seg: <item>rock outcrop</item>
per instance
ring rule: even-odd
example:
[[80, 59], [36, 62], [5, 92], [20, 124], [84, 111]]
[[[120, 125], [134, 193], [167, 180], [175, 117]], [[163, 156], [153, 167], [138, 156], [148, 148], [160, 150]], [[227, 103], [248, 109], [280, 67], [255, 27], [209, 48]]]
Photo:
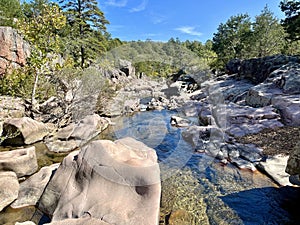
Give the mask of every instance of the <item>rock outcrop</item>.
[[103, 140], [91, 142], [86, 146], [82, 148], [80, 152], [72, 152], [66, 157], [50, 182], [41, 198], [39, 208], [48, 214], [52, 216], [52, 221], [54, 222], [66, 219], [79, 218], [81, 219], [88, 215], [92, 218], [104, 221], [110, 224], [118, 224], [122, 225], [142, 223], [146, 225], [158, 224], [158, 220], [160, 196], [160, 174], [155, 151], [142, 143], [130, 138], [125, 138], [114, 142]]
[[262, 83], [257, 85], [249, 90], [245, 100], [248, 105], [255, 107], [261, 107], [271, 105], [278, 110], [281, 115], [283, 121], [286, 125], [295, 126], [300, 126], [300, 117], [299, 113], [300, 107], [300, 64], [296, 63], [288, 63], [271, 73], [268, 78]]
[[9, 118], [20, 118], [25, 116], [25, 107], [24, 100], [20, 99], [22, 98], [17, 98], [9, 96], [0, 96], [0, 121]]
[[85, 118], [77, 123], [72, 123], [65, 127], [61, 129], [51, 137], [46, 140], [46, 144], [49, 150], [55, 152], [69, 152], [85, 144], [100, 133], [102, 131], [107, 128], [110, 123], [108, 119], [105, 119], [96, 114], [95, 114], [84, 117]]
[[21, 35], [14, 29], [10, 27], [0, 27], [0, 47], [1, 45], [0, 52], [0, 76], [2, 75], [8, 70], [12, 68], [15, 68], [26, 65], [26, 58], [29, 57], [30, 53], [30, 48], [28, 43], [24, 41]]
[[277, 55], [273, 56], [269, 56], [261, 58], [256, 58], [244, 60], [241, 60], [235, 59], [229, 62], [226, 67], [227, 71], [229, 74], [233, 74], [237, 73], [238, 74], [238, 78], [243, 79], [247, 79], [251, 81], [255, 84], [258, 84], [266, 80], [272, 72], [287, 64], [291, 62], [299, 63], [300, 61], [299, 57], [280, 55]]
[[281, 155], [277, 155], [272, 157], [267, 158], [265, 162], [261, 162], [259, 163], [259, 167], [272, 177], [277, 183], [283, 186], [289, 185], [293, 185], [289, 182], [289, 174], [285, 172], [285, 167], [286, 169], [288, 158], [290, 157], [282, 155]]

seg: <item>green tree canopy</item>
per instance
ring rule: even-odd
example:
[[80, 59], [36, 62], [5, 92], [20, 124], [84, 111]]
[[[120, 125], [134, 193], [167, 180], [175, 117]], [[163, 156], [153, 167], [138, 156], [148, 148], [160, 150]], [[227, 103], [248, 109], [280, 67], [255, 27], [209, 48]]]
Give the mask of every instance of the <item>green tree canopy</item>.
[[24, 8], [26, 8], [26, 16], [22, 19], [18, 21], [18, 27], [19, 31], [23, 34], [25, 39], [31, 44], [31, 54], [29, 60], [29, 65], [35, 77], [35, 79], [32, 91], [32, 99], [31, 103], [33, 108], [35, 107], [35, 95], [37, 87], [38, 82], [40, 75], [44, 75], [50, 69], [51, 65], [51, 57], [50, 59], [49, 54], [53, 57], [60, 52], [60, 37], [57, 35], [58, 31], [64, 27], [66, 23], [66, 19], [60, 9], [58, 5], [52, 4], [45, 4], [46, 1], [35, 0], [29, 3], [25, 3]]
[[59, 3], [65, 12], [67, 19], [68, 24], [67, 28], [64, 33], [65, 37], [65, 46], [71, 51], [69, 51], [77, 61], [80, 61], [80, 66], [84, 67], [88, 64], [87, 60], [94, 59], [106, 50], [107, 45], [105, 36], [106, 26], [109, 22], [105, 18], [103, 12], [98, 8], [96, 0], [60, 0]]
[[252, 35], [250, 17], [246, 14], [241, 14], [239, 15], [230, 17], [230, 18], [225, 24], [221, 23], [218, 28], [216, 33], [214, 35], [212, 48], [216, 53], [221, 64], [226, 64], [230, 59], [237, 58], [246, 58], [250, 44], [249, 39]]
[[252, 57], [262, 57], [281, 53], [284, 47], [285, 43], [285, 38], [286, 34], [284, 29], [277, 19], [267, 6], [262, 10], [261, 14], [255, 17], [255, 21], [253, 24], [253, 38], [251, 46], [251, 51]]
[[8, 26], [15, 27], [14, 19], [18, 19], [22, 17], [22, 12], [20, 2], [19, 0], [0, 0], [0, 26]]
[[298, 0], [285, 0], [280, 2], [280, 7], [282, 11], [283, 13], [284, 11], [286, 18], [283, 20], [283, 24], [285, 28], [289, 35], [289, 39], [293, 41], [300, 40], [300, 1]]

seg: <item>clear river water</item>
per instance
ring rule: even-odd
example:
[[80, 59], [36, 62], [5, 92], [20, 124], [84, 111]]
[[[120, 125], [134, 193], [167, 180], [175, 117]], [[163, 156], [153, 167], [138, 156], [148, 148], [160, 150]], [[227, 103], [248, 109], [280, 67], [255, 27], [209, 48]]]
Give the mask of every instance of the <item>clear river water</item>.
[[[132, 115], [113, 119], [115, 125], [108, 128], [97, 138], [113, 140], [128, 136], [134, 137], [156, 150], [161, 170], [162, 190], [160, 221], [160, 225], [203, 225], [207, 224], [216, 225], [230, 224], [261, 225], [274, 224], [283, 225], [300, 224], [300, 193], [299, 188], [289, 187], [279, 187], [267, 176], [257, 171], [253, 172], [245, 170], [240, 170], [229, 164], [225, 166], [204, 153], [196, 153], [194, 147], [183, 139], [181, 135], [185, 128], [179, 128], [171, 126], [170, 117], [178, 112], [162, 110], [164, 111], [151, 111], [136, 113]], [[41, 220], [41, 216], [34, 207], [29, 207], [19, 210], [14, 210], [8, 207], [0, 215], [0, 224], [12, 224], [16, 221], [32, 220], [40, 224], [47, 222], [45, 218]], [[39, 163], [42, 166], [60, 161], [64, 155], [57, 155], [48, 152], [42, 144], [37, 144]], [[191, 118], [196, 125], [197, 119]]]

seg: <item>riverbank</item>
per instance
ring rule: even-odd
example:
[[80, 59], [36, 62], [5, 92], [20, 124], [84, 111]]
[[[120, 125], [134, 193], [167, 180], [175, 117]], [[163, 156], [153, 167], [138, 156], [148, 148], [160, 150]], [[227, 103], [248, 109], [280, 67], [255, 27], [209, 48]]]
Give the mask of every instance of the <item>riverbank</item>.
[[[3, 128], [2, 137], [3, 144], [21, 146], [1, 152], [3, 164], [8, 163], [8, 155], [12, 155], [21, 166], [18, 155], [23, 155], [22, 162], [31, 168], [17, 166], [14, 161], [9, 170], [16, 172], [4, 173], [6, 181], [12, 181], [10, 189], [5, 181], [1, 188], [12, 191], [3, 207], [6, 212], [11, 212], [9, 205], [17, 199], [23, 183], [35, 176], [38, 169], [45, 164], [37, 162], [37, 154], [33, 144], [42, 141], [47, 147], [43, 153], [56, 159], [57, 155], [70, 153], [63, 164], [44, 169], [48, 175], [43, 177], [43, 185], [34, 185], [41, 187], [36, 201], [26, 205], [34, 205], [56, 218], [62, 219], [61, 214], [55, 214], [55, 205], [63, 206], [63, 201], [58, 205], [52, 200], [50, 210], [45, 203], [41, 208], [40, 202], [45, 193], [56, 192], [55, 180], [51, 175], [57, 169], [63, 173], [73, 174], [69, 171], [63, 172], [67, 165], [78, 169], [79, 176], [75, 176], [73, 183], [80, 190], [85, 190], [85, 183], [78, 182], [94, 172], [94, 167], [87, 166], [87, 171], [80, 171], [76, 159], [88, 160], [79, 152], [87, 151], [94, 142], [90, 141], [109, 127], [119, 140], [129, 135], [140, 141], [138, 145], [142, 148], [135, 152], [121, 156], [113, 152], [113, 156], [131, 163], [128, 165], [148, 165], [147, 157], [135, 159], [136, 155], [142, 149], [152, 148], [158, 156], [158, 160], [151, 156], [152, 165], [160, 166], [163, 185], [163, 196], [181, 196], [186, 201], [199, 200], [200, 205], [196, 204], [190, 210], [187, 204], [181, 202], [165, 204], [175, 206], [162, 209], [161, 224], [182, 224], [182, 218], [187, 217], [196, 224], [203, 223], [216, 224], [235, 221], [239, 224], [252, 220], [247, 209], [263, 198], [265, 202], [259, 212], [264, 208], [271, 209], [277, 200], [276, 206], [277, 212], [267, 218], [260, 212], [259, 221], [263, 223], [278, 221], [287, 221], [292, 223], [299, 218], [280, 206], [288, 191], [297, 195], [298, 188], [290, 188], [289, 175], [285, 172], [288, 156], [295, 146], [295, 140], [299, 137], [300, 81], [300, 66], [298, 57], [275, 56], [262, 59], [252, 60], [228, 65], [228, 74], [215, 76], [211, 74], [181, 74], [172, 80], [152, 80], [146, 77], [137, 79], [133, 74], [117, 78], [125, 84], [118, 89], [113, 98], [108, 99], [99, 117], [86, 109], [96, 109], [97, 97], [78, 99], [78, 103], [90, 98], [89, 107], [78, 111], [82, 118], [59, 127], [54, 124], [41, 122], [28, 117], [23, 100], [2, 97]], [[183, 182], [177, 185], [168, 174], [169, 168], [178, 170]], [[154, 193], [147, 203], [158, 202], [160, 195], [159, 186], [153, 186]], [[42, 104], [41, 109], [49, 109], [55, 113], [56, 99]], [[149, 192], [142, 188], [134, 188], [139, 197]], [[173, 193], [168, 193], [168, 184], [175, 187], [184, 186]], [[276, 183], [258, 173], [257, 168], [269, 175]], [[112, 217], [122, 221], [122, 217], [113, 215], [104, 221], [112, 223]], [[35, 118], [48, 119], [50, 114], [39, 114]], [[72, 207], [64, 210], [75, 210], [79, 217], [83, 216], [81, 211]], [[121, 115], [121, 124], [114, 123], [113, 118]], [[141, 183], [150, 178], [146, 173], [142, 177]], [[241, 207], [236, 203], [242, 199], [246, 207]], [[264, 82], [257, 82], [257, 77], [264, 77]], [[137, 201], [134, 207], [141, 206], [142, 202]], [[158, 212], [156, 207], [152, 212], [154, 217]], [[276, 184], [287, 188], [278, 189]], [[108, 146], [114, 146], [114, 142], [109, 142]], [[294, 203], [293, 198], [289, 196], [290, 202]], [[49, 181], [53, 186], [49, 191]], [[108, 208], [99, 209], [102, 213]], [[109, 208], [116, 202], [112, 200]], [[110, 147], [106, 151], [111, 154]], [[117, 174], [109, 172], [113, 177]], [[15, 101], [13, 107], [10, 101]], [[89, 212], [90, 216], [96, 214]], [[258, 213], [255, 209], [252, 213]]]

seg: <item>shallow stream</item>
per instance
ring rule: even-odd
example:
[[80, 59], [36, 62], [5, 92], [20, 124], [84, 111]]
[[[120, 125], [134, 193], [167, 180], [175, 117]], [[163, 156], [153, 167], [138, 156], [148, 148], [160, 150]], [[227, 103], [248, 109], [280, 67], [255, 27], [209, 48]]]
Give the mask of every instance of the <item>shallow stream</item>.
[[[160, 225], [195, 225], [210, 224], [214, 225], [227, 224], [243, 224], [247, 225], [278, 224], [300, 224], [299, 206], [300, 202], [300, 194], [299, 189], [290, 187], [283, 187], [279, 188], [271, 179], [258, 171], [254, 173], [250, 171], [237, 169], [235, 166], [229, 165], [224, 166], [213, 158], [203, 153], [195, 153], [194, 147], [182, 139], [181, 133], [186, 128], [178, 128], [170, 125], [170, 119], [172, 115], [178, 115], [177, 111], [151, 111], [138, 113], [131, 116], [119, 118], [115, 120], [115, 126], [112, 126], [101, 134], [101, 138], [114, 140], [122, 137], [131, 136], [143, 142], [156, 150], [161, 168], [162, 190], [161, 212]], [[190, 119], [196, 123], [195, 117]]]
[[[195, 153], [194, 147], [183, 139], [181, 134], [185, 128], [178, 128], [170, 125], [170, 117], [179, 112], [162, 110], [137, 113], [133, 115], [114, 119], [115, 125], [108, 128], [97, 138], [113, 140], [128, 136], [136, 138], [156, 150], [158, 157], [161, 171], [162, 191], [160, 225], [201, 225], [210, 224], [214, 225], [231, 224], [259, 225], [266, 224], [300, 224], [300, 215], [299, 211], [300, 197], [299, 188], [285, 187], [278, 188], [271, 179], [259, 172], [253, 172], [245, 170], [240, 170], [230, 164], [225, 166], [204, 153]], [[41, 220], [41, 214], [33, 207], [29, 207], [19, 210], [14, 210], [8, 207], [0, 215], [0, 224], [12, 224], [16, 221], [32, 220], [42, 225], [47, 220]], [[39, 162], [40, 166], [48, 165], [61, 160], [65, 155], [56, 155], [48, 151], [43, 144], [37, 144]], [[194, 118], [190, 119], [196, 124], [198, 120]]]

